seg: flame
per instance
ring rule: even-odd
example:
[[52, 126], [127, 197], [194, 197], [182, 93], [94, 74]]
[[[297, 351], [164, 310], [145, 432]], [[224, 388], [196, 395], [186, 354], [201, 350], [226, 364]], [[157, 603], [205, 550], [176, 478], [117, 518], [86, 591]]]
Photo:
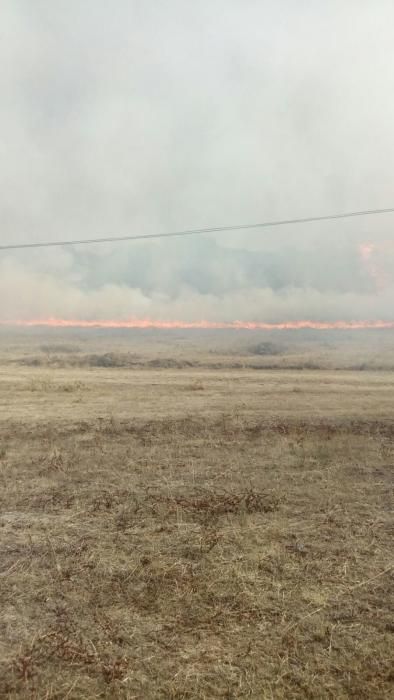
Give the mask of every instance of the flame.
[[382, 254], [392, 251], [394, 245], [392, 241], [383, 241], [378, 244], [367, 242], [361, 244], [359, 248], [359, 253], [365, 267], [369, 275], [374, 282], [377, 292], [384, 291], [388, 286], [390, 281], [387, 271], [381, 266]]
[[375, 244], [368, 242], [361, 244], [359, 249], [361, 258], [362, 258], [364, 262], [368, 262], [368, 261], [373, 253], [376, 249], [376, 248]]
[[113, 320], [109, 319], [97, 320], [63, 319], [50, 317], [50, 318], [15, 320], [0, 320], [0, 326], [19, 327], [71, 328], [90, 329], [190, 329], [213, 330], [217, 329], [242, 330], [301, 330], [305, 329], [320, 330], [349, 330], [372, 329], [394, 329], [394, 321], [372, 320], [353, 320], [349, 321], [339, 320], [333, 322], [304, 320], [281, 322], [277, 323], [242, 321], [238, 320], [231, 322], [215, 322], [203, 320], [187, 322], [176, 320], [156, 320], [148, 318], [133, 318], [126, 320]]

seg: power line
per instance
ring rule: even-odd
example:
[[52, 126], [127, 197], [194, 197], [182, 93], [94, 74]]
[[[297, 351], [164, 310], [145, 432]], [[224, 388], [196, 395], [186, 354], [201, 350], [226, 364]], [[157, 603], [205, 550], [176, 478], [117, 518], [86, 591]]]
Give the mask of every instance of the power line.
[[269, 221], [260, 223], [232, 225], [158, 233], [120, 236], [110, 236], [102, 238], [86, 239], [79, 239], [63, 241], [53, 241], [30, 243], [0, 245], [0, 251], [64, 246], [85, 245], [127, 241], [144, 240], [174, 237], [179, 237], [231, 231], [238, 231], [298, 224], [313, 222], [332, 220], [383, 214], [394, 213], [394, 208], [376, 209], [352, 212], [308, 217], [283, 220]]

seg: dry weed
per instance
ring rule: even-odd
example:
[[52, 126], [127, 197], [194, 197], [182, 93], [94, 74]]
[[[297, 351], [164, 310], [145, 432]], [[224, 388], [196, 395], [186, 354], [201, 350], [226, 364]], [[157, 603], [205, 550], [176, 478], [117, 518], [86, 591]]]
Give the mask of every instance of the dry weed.
[[[83, 375], [53, 370], [53, 376], [32, 375], [7, 377], [14, 388], [12, 410], [1, 419], [0, 566], [0, 697], [6, 700], [108, 698], [138, 699], [257, 698], [389, 699], [393, 686], [392, 466], [394, 455], [394, 425], [389, 413], [378, 413], [389, 394], [386, 381], [377, 381], [373, 412], [344, 410], [361, 392], [351, 381], [317, 413], [304, 405], [326, 395], [322, 381], [333, 382], [332, 376], [297, 375], [274, 381], [268, 403], [261, 407], [269, 378], [246, 381], [246, 375], [218, 371], [184, 380], [175, 373], [117, 373], [102, 366]], [[75, 408], [73, 393], [59, 386], [78, 386], [77, 393], [89, 384], [85, 406]], [[159, 397], [165, 398], [165, 410], [158, 410]], [[50, 401], [50, 413], [38, 413]], [[300, 381], [302, 393], [290, 390]]]

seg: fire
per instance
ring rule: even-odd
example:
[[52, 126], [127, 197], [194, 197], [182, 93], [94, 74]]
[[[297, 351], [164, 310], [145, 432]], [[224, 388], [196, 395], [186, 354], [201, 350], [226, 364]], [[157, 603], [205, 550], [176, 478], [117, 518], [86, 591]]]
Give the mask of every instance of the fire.
[[361, 244], [359, 249], [361, 258], [362, 258], [364, 262], [367, 262], [376, 249], [376, 246], [372, 243], [365, 243]]
[[383, 255], [384, 254], [393, 250], [394, 245], [392, 241], [384, 241], [377, 244], [370, 242], [366, 242], [360, 245], [359, 249], [359, 253], [366, 270], [373, 281], [378, 292], [383, 291], [388, 287], [390, 280], [386, 269], [383, 268], [381, 263]]
[[303, 320], [275, 323], [244, 321], [237, 320], [232, 322], [193, 321], [189, 322], [172, 320], [156, 320], [148, 318], [133, 318], [126, 320], [88, 320], [52, 318], [0, 321], [0, 326], [62, 328], [99, 329], [190, 329], [213, 330], [217, 329], [240, 330], [301, 330], [305, 329], [320, 330], [351, 330], [374, 329], [394, 329], [394, 321], [372, 320], [354, 320], [350, 321], [340, 320], [331, 322]]

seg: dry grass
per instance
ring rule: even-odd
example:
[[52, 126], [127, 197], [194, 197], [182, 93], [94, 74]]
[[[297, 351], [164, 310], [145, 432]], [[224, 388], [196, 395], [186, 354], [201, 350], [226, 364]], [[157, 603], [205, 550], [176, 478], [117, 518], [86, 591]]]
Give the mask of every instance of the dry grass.
[[0, 697], [45, 699], [108, 698], [235, 698], [390, 698], [393, 692], [393, 570], [392, 469], [394, 453], [394, 380], [389, 373], [304, 372], [258, 373], [246, 370], [183, 371], [156, 369], [129, 372], [120, 368], [74, 369], [11, 368], [0, 366], [1, 407], [0, 480], [0, 590], [2, 614], [0, 621]]

